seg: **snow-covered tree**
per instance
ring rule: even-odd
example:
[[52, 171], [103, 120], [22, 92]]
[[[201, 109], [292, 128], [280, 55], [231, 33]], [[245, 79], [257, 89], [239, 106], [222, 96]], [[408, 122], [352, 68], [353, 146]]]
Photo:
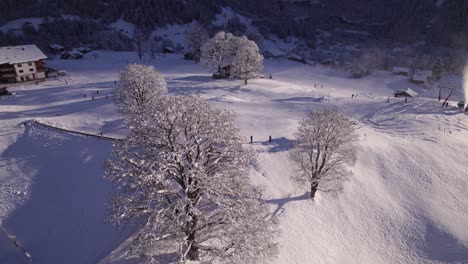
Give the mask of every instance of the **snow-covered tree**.
[[200, 261], [204, 263], [266, 263], [277, 254], [275, 239], [277, 235], [276, 220], [270, 213], [266, 205], [258, 199], [257, 192], [250, 186], [248, 177], [250, 154], [243, 146], [237, 130], [232, 123], [234, 117], [231, 112], [215, 109], [199, 97], [193, 96], [175, 96], [163, 98], [145, 113], [145, 119], [141, 121], [130, 121], [129, 127], [130, 133], [125, 139], [116, 143], [111, 156], [107, 163], [106, 178], [119, 187], [111, 203], [111, 221], [119, 224], [131, 221], [144, 224], [134, 237], [129, 256], [134, 257], [146, 256], [147, 261], [154, 260], [163, 252], [176, 253], [180, 261]]
[[444, 69], [443, 61], [442, 58], [438, 57], [434, 62], [432, 66], [432, 70], [435, 78], [436, 80], [440, 80], [442, 77], [442, 73]]
[[234, 36], [229, 33], [225, 33], [224, 31], [220, 31], [212, 38], [207, 40], [201, 47], [201, 54], [200, 61], [203, 66], [213, 71], [221, 72], [221, 67], [229, 65], [233, 59], [229, 56], [231, 53], [225, 51], [229, 42]]
[[204, 43], [209, 39], [209, 35], [208, 32], [202, 25], [195, 21], [192, 24], [188, 31], [187, 31], [185, 36], [189, 51], [192, 53], [193, 57], [196, 61], [200, 61], [201, 52], [201, 48]]
[[338, 188], [341, 180], [347, 175], [347, 166], [355, 163], [355, 150], [353, 144], [357, 139], [352, 121], [342, 112], [335, 108], [312, 111], [305, 118], [301, 120], [298, 129], [295, 134], [295, 145], [293, 149], [290, 153], [290, 160], [298, 166], [298, 170], [294, 178], [298, 183], [310, 186], [310, 197], [313, 199], [317, 190], [329, 191]]
[[236, 43], [237, 49], [232, 64], [231, 76], [235, 78], [241, 79], [245, 80], [245, 85], [247, 85], [248, 78], [249, 79], [255, 78], [260, 76], [263, 70], [263, 56], [261, 55], [258, 47], [254, 41], [248, 40], [245, 36], [239, 38]]
[[149, 66], [137, 64], [130, 64], [121, 72], [121, 76], [119, 86], [114, 95], [114, 99], [119, 109], [119, 111], [125, 115], [140, 114], [147, 108], [157, 102], [161, 97], [167, 93], [166, 83], [163, 76], [152, 66]]

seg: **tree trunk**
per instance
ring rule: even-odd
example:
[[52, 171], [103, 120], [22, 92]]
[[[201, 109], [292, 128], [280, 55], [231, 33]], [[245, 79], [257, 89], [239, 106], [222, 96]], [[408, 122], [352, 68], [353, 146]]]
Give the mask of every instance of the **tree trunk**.
[[247, 85], [247, 81], [249, 80], [245, 79], [245, 85]]
[[313, 199], [314, 199], [315, 195], [316, 192], [318, 187], [318, 183], [311, 183], [311, 187], [310, 198]]
[[195, 245], [191, 245], [191, 246], [189, 250], [187, 256], [188, 254], [188, 259], [192, 261], [198, 261], [199, 259], [199, 248]]

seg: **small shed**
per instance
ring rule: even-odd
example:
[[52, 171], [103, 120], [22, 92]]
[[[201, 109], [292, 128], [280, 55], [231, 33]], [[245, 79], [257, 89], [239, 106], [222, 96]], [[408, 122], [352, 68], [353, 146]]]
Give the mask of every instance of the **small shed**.
[[170, 54], [174, 53], [174, 48], [170, 47], [164, 47], [162, 51], [164, 53], [172, 53]]
[[411, 74], [411, 70], [410, 68], [400, 67], [394, 67], [392, 71], [393, 73], [393, 74], [397, 75], [410, 76]]
[[285, 54], [281, 50], [273, 48], [274, 49], [269, 49], [264, 51], [263, 54], [265, 58], [279, 59], [283, 57], [284, 57]]
[[226, 65], [228, 66], [221, 67], [220, 72], [218, 73], [214, 73], [212, 77], [215, 79], [226, 79], [230, 78], [231, 74], [232, 66], [230, 65]]
[[398, 98], [413, 97], [417, 96], [418, 95], [415, 91], [410, 88], [408, 88], [402, 91], [398, 91], [394, 93], [394, 96]]
[[289, 55], [287, 59], [291, 61], [300, 62], [298, 63], [306, 64], [306, 58], [296, 55]]
[[48, 46], [51, 52], [55, 53], [59, 53], [64, 51], [64, 46], [61, 45], [56, 43], [51, 43], [53, 44], [49, 44]]
[[429, 70], [421, 70], [417, 69], [415, 70], [414, 71], [411, 80], [413, 83], [420, 84], [425, 84], [432, 78], [433, 74], [433, 72]]

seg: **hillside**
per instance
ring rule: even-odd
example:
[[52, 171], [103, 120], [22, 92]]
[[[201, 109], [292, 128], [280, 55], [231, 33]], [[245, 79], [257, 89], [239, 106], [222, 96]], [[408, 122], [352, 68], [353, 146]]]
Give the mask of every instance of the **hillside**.
[[263, 36], [267, 37], [271, 34], [284, 38], [294, 36], [306, 41], [315, 42], [320, 31], [327, 31], [334, 35], [337, 40], [343, 40], [342, 32], [360, 31], [369, 34], [363, 40], [361, 36], [353, 35], [347, 36], [347, 41], [370, 43], [388, 40], [404, 43], [427, 43], [428, 45], [461, 48], [466, 49], [468, 37], [466, 30], [468, 11], [466, 1], [461, 0], [443, 1], [408, 0], [388, 1], [368, 1], [362, 0], [349, 2], [344, 0], [316, 1], [302, 0], [298, 1], [280, 0], [273, 1], [267, 0], [252, 1], [242, 0], [200, 0], [194, 1], [172, 0], [139, 0], [135, 1], [81, 0], [66, 1], [56, 0], [41, 1], [37, 0], [5, 0], [1, 2], [0, 15], [0, 26], [18, 19], [33, 18], [45, 18], [43, 27], [35, 30], [27, 24], [10, 32], [3, 31], [0, 35], [0, 45], [11, 45], [34, 41], [39, 44], [47, 42], [67, 42], [61, 44], [95, 44], [107, 34], [109, 25], [121, 19], [133, 24], [144, 33], [172, 24], [186, 24], [196, 19], [210, 28], [212, 19], [224, 8], [231, 8], [239, 14], [251, 18]]
[[[216, 107], [232, 109], [238, 114], [236, 123], [248, 146], [255, 151], [256, 157], [250, 173], [252, 183], [262, 189], [262, 198], [270, 205], [271, 213], [279, 217], [282, 234], [278, 238], [280, 253], [274, 263], [468, 263], [468, 179], [466, 169], [468, 158], [468, 116], [454, 107], [464, 94], [456, 90], [448, 108], [442, 108], [431, 90], [427, 91], [411, 84], [404, 78], [382, 70], [362, 79], [350, 79], [348, 72], [317, 66], [313, 67], [289, 61], [266, 61], [265, 73], [272, 74], [273, 79], [252, 80], [244, 87], [240, 81], [214, 80], [197, 64], [182, 60], [181, 55], [157, 55], [156, 61], [145, 57], [145, 63], [154, 64], [166, 77], [169, 94], [198, 93]], [[125, 137], [124, 121], [106, 95], [111, 95], [120, 70], [128, 63], [136, 60], [136, 53], [99, 52], [99, 57], [73, 61], [49, 60], [50, 67], [67, 70], [71, 76], [66, 83], [64, 79], [48, 80], [39, 84], [17, 84], [9, 89], [16, 94], [0, 100], [0, 184], [0, 218], [2, 226], [31, 254], [34, 263], [122, 263], [122, 250], [133, 228], [119, 230], [104, 222], [106, 204], [113, 186], [103, 180], [103, 162], [110, 153], [112, 142], [60, 132], [32, 125], [25, 127], [20, 123], [34, 119], [59, 127], [96, 134], [118, 137]], [[307, 191], [290, 180], [294, 170], [287, 157], [298, 121], [307, 111], [335, 105], [356, 120], [359, 136], [357, 162], [340, 192], [320, 193], [314, 201], [309, 200]], [[0, 263], [22, 263], [23, 253], [0, 232]], [[393, 92], [404, 87], [411, 87], [421, 95], [406, 102], [391, 97]], [[254, 136], [254, 144], [247, 143], [250, 136]], [[266, 142], [270, 134], [273, 138], [272, 143]]]

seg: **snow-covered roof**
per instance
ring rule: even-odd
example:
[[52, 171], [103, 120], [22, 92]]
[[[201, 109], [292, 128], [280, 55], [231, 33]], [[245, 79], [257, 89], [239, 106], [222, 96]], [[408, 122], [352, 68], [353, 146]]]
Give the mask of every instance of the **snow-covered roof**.
[[298, 55], [294, 54], [290, 55], [287, 57], [290, 59], [299, 60], [303, 60], [304, 58]]
[[418, 95], [419, 94], [410, 88], [406, 88], [408, 89], [405, 89], [405, 92], [413, 97]]
[[433, 75], [433, 72], [430, 70], [426, 70], [416, 69], [415, 72], [415, 74], [422, 75], [429, 77]]
[[413, 81], [417, 81], [426, 82], [428, 78], [432, 76], [432, 71], [428, 70], [415, 70], [413, 74], [412, 79]]
[[264, 52], [267, 52], [271, 54], [271, 55], [276, 57], [283, 56], [284, 54], [284, 52], [279, 49], [275, 48], [272, 48], [268, 49]]
[[410, 71], [410, 69], [409, 68], [401, 67], [394, 67], [393, 69], [393, 73], [409, 73]]
[[60, 45], [61, 44], [51, 43], [53, 44], [49, 44], [49, 47], [52, 49], [64, 49], [64, 46]]
[[10, 46], [0, 47], [0, 64], [5, 64], [7, 63], [12, 64], [26, 62], [36, 61], [42, 59], [47, 59], [47, 56], [35, 45], [22, 45], [20, 46]]
[[396, 94], [403, 93], [405, 93], [411, 96], [412, 97], [414, 97], [418, 95], [419, 94], [410, 88], [408, 88], [403, 91], [397, 91]]

